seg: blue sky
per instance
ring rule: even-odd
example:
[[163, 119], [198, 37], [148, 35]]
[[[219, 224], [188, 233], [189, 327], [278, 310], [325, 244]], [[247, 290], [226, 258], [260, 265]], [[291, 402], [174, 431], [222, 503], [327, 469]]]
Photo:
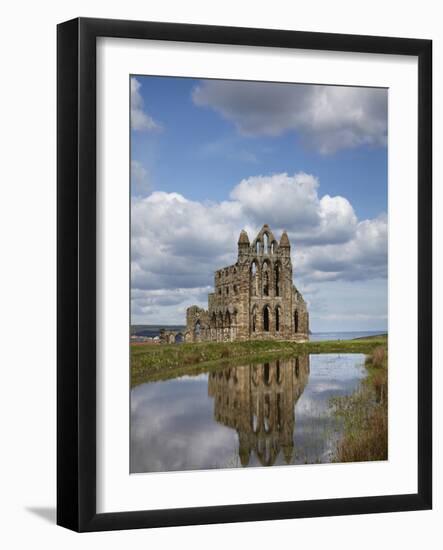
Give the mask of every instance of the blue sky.
[[132, 323], [183, 323], [185, 309], [191, 302], [204, 306], [212, 283], [213, 270], [235, 260], [237, 232], [245, 226], [252, 239], [264, 223], [269, 223], [276, 234], [284, 229], [288, 230], [292, 246], [295, 284], [305, 295], [310, 307], [312, 329], [316, 331], [387, 329], [387, 90], [377, 89], [205, 80], [166, 77], [132, 76], [131, 81], [132, 308]]

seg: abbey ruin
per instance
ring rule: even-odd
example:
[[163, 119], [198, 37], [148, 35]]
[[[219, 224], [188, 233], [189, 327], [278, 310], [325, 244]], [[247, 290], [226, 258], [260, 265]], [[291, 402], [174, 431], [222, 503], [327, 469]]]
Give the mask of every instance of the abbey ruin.
[[270, 466], [277, 463], [293, 464], [294, 455], [295, 407], [308, 381], [310, 368], [308, 355], [265, 363], [233, 367], [208, 373], [208, 395], [214, 398], [214, 417], [217, 422], [236, 430], [239, 444], [238, 451], [241, 466], [254, 465]]
[[290, 253], [291, 249], [288, 234], [284, 231], [278, 243], [269, 226], [265, 224], [251, 244], [247, 233], [242, 229], [238, 241], [238, 257], [236, 263], [215, 271], [214, 292], [208, 295], [208, 310], [193, 306], [187, 309], [186, 318], [186, 329], [183, 333], [162, 331], [160, 339], [164, 342], [175, 342], [180, 338], [187, 342], [212, 341], [220, 342], [265, 339], [305, 341], [309, 339], [309, 317], [306, 304], [301, 294], [293, 284], [293, 271]]

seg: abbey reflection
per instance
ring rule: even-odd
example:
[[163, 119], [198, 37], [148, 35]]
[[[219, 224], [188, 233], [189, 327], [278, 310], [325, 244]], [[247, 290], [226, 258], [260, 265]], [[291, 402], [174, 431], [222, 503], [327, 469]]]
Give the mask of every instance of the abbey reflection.
[[216, 421], [236, 430], [239, 438], [239, 455], [242, 466], [248, 466], [253, 451], [256, 455], [262, 466], [273, 466], [281, 450], [286, 464], [292, 463], [294, 447], [293, 436], [295, 425], [294, 407], [307, 383], [309, 375], [309, 355], [285, 360], [278, 360], [262, 364], [229, 368], [208, 374], [208, 393], [214, 400], [214, 416]]

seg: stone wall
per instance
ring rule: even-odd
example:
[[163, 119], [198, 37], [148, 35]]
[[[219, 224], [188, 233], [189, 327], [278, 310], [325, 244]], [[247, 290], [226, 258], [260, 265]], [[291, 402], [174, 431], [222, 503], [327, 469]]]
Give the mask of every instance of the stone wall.
[[293, 438], [295, 425], [294, 407], [306, 386], [309, 375], [309, 356], [302, 356], [284, 360], [278, 360], [267, 363], [242, 366], [209, 373], [208, 393], [214, 400], [214, 417], [216, 421], [236, 430], [239, 438], [239, 457], [242, 465], [246, 466], [250, 461], [252, 454], [256, 455], [260, 463], [265, 466], [274, 464], [281, 452], [285, 462], [290, 464], [293, 458], [294, 450]]
[[187, 309], [185, 341], [232, 341], [270, 339], [304, 341], [309, 340], [309, 317], [306, 304], [301, 294], [293, 284], [293, 275], [289, 240], [285, 231], [278, 243], [268, 225], [265, 224], [251, 244], [245, 231], [241, 232], [238, 242], [238, 256], [236, 264], [217, 270], [214, 275], [214, 292], [208, 295], [208, 310], [193, 306]]

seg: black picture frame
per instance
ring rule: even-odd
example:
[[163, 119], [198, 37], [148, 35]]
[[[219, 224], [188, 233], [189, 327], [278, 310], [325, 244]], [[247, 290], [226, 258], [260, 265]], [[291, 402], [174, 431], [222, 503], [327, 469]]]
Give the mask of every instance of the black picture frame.
[[[91, 531], [327, 516], [431, 509], [432, 505], [432, 181], [432, 42], [428, 40], [335, 34], [152, 22], [78, 18], [58, 25], [57, 96], [57, 232], [57, 317], [57, 524], [78, 531]], [[418, 355], [418, 490], [416, 494], [236, 505], [111, 513], [96, 513], [96, 251], [96, 41], [97, 37], [107, 37], [288, 48], [416, 56], [418, 60]]]

